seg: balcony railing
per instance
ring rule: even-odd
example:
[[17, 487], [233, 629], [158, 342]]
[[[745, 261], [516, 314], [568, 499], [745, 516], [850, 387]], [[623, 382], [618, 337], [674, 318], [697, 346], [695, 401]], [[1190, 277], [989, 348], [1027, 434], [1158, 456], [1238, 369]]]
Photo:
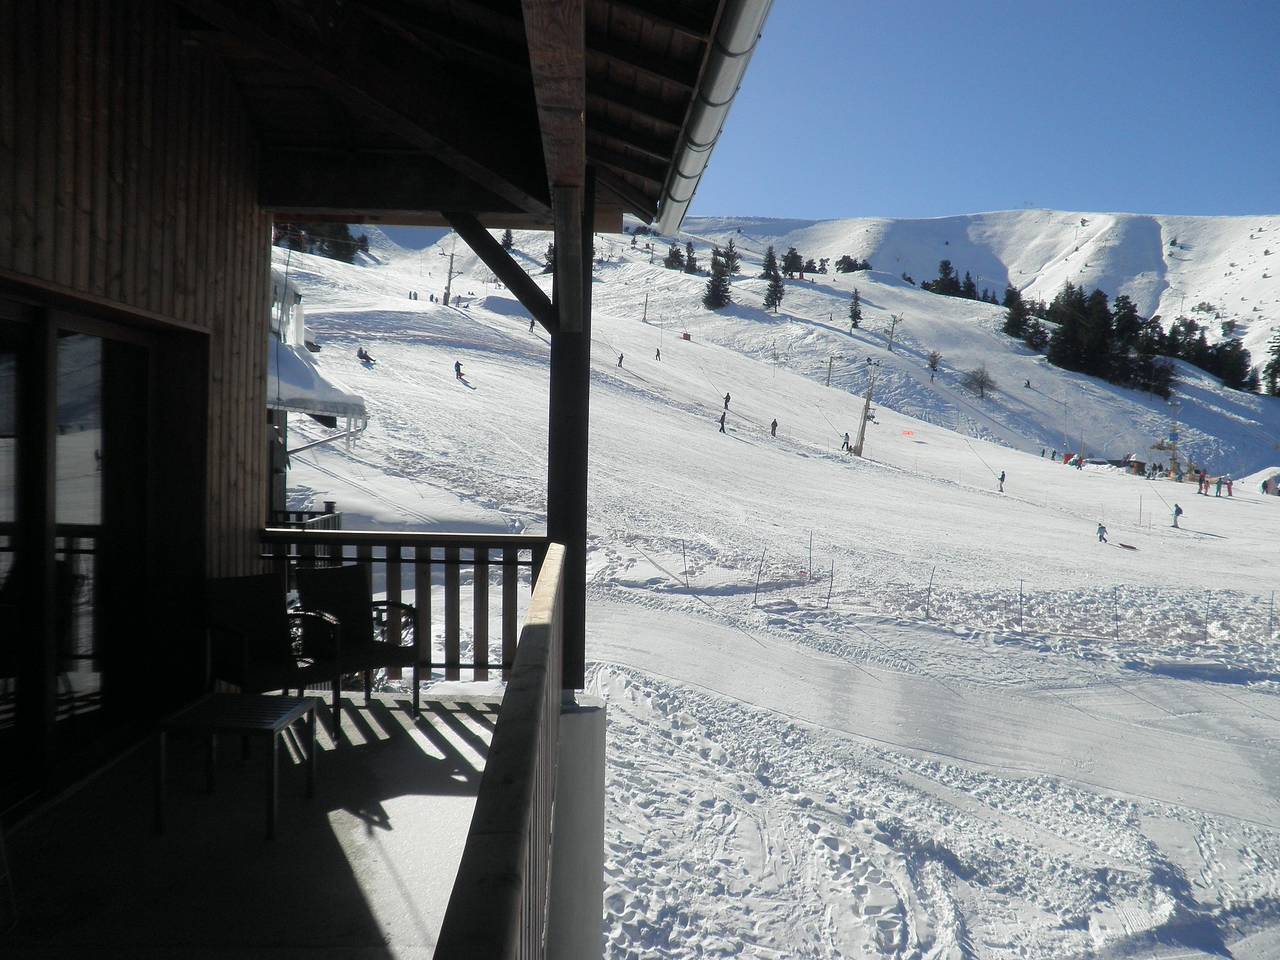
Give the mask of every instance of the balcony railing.
[[[466, 669], [474, 680], [488, 680], [490, 671], [500, 669], [507, 680], [516, 655], [518, 623], [518, 591], [522, 568], [530, 569], [530, 583], [536, 578], [547, 550], [547, 538], [531, 535], [438, 534], [272, 527], [263, 531], [264, 557], [292, 572], [298, 565], [313, 566], [358, 562], [371, 564], [375, 593], [385, 593], [386, 600], [407, 601], [412, 593], [416, 619], [412, 627], [423, 640], [425, 670], [441, 669], [446, 680], [458, 680]], [[439, 645], [433, 641], [437, 599], [443, 599], [443, 634]], [[462, 631], [464, 599], [471, 605], [471, 641], [464, 647]], [[432, 583], [442, 581], [442, 598], [437, 598]], [[387, 625], [393, 635], [399, 628], [398, 620]], [[500, 641], [497, 651], [492, 648], [494, 639]], [[497, 622], [496, 638], [490, 629]]]
[[547, 549], [520, 635], [514, 666], [495, 727], [464, 852], [435, 951], [435, 960], [461, 960], [482, 957], [492, 960], [540, 960], [546, 956], [547, 898], [551, 868], [552, 825], [558, 754], [561, 674], [564, 547], [553, 543]]

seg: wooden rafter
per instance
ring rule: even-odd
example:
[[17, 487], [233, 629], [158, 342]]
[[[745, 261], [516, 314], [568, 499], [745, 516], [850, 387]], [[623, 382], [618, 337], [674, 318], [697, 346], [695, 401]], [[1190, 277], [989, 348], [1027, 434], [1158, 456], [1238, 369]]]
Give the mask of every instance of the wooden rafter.
[[595, 33], [587, 37], [587, 49], [613, 62], [627, 67], [653, 79], [674, 85], [689, 93], [695, 89], [699, 63], [677, 64], [658, 56], [647, 56], [630, 45], [620, 43], [606, 35]]
[[264, 152], [259, 169], [259, 204], [281, 217], [306, 215], [327, 210], [386, 214], [392, 211], [438, 210], [447, 207], [492, 213], [517, 213], [519, 208], [448, 167], [419, 152], [404, 150], [345, 150], [278, 147]]
[[588, 148], [588, 154], [593, 162], [640, 178], [660, 188], [667, 169], [665, 164], [655, 162], [641, 156], [625, 156], [593, 142]]
[[698, 22], [688, 16], [684, 9], [679, 5], [671, 4], [662, 9], [652, 0], [641, 2], [637, 0], [606, 0], [608, 6], [629, 12], [652, 24], [659, 25], [694, 39], [705, 42], [710, 37], [710, 28], [708, 24]]
[[[434, 65], [400, 34], [352, 7], [343, 7], [343, 21], [321, 25], [309, 20], [305, 29], [281, 17], [274, 6], [253, 0], [175, 0], [184, 8], [256, 49], [261, 56], [305, 76], [352, 108], [523, 211], [545, 218], [550, 213], [546, 189], [541, 182], [541, 158], [519, 154], [511, 145], [534, 134], [530, 117], [522, 117], [519, 106], [477, 73], [473, 78]], [[415, 96], [412, 92], [427, 89], [459, 92], [459, 96]], [[473, 123], [476, 115], [487, 117], [484, 125]]]
[[670, 163], [675, 151], [675, 137], [660, 137], [643, 133], [625, 125], [612, 122], [606, 118], [593, 114], [589, 109], [588, 116], [588, 139], [597, 136], [620, 143], [652, 159], [666, 164]]
[[647, 223], [652, 223], [658, 204], [658, 194], [648, 195], [631, 184], [623, 177], [602, 166], [596, 173], [598, 184], [616, 196], [627, 210]]
[[628, 87], [613, 83], [600, 76], [588, 74], [588, 100], [607, 104], [647, 123], [673, 131], [678, 131], [684, 120], [685, 104], [681, 103], [671, 103], [643, 95]]

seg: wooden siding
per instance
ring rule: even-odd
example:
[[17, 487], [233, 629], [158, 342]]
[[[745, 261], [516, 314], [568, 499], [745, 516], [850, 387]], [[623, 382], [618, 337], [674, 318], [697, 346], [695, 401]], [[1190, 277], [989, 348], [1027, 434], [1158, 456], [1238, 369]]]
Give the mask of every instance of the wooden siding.
[[198, 36], [178, 30], [173, 9], [159, 0], [0, 0], [0, 271], [85, 297], [86, 313], [104, 300], [208, 335], [207, 499], [208, 572], [213, 575], [245, 573], [257, 568], [257, 533], [264, 524], [266, 480], [265, 373], [270, 221], [257, 205], [257, 143], [238, 93], [219, 60], [202, 48]]

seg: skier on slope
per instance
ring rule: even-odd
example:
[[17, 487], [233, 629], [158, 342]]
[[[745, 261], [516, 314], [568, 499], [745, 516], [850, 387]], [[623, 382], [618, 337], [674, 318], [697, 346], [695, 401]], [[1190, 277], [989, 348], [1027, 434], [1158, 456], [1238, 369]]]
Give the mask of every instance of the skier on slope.
[[1215, 497], [1221, 497], [1224, 480], [1222, 476], [1220, 476], [1216, 479], [1215, 486]]
[[726, 433], [725, 426], [726, 412], [722, 412], [719, 418], [719, 433]]
[[1106, 543], [1108, 542], [1106, 538], [1107, 530], [1105, 526], [1099, 521], [1096, 532], [1099, 543]]
[[660, 348], [656, 348], [655, 353], [655, 360], [661, 362], [661, 353]]
[[1002, 470], [997, 479], [998, 485], [998, 492], [1003, 493], [1003, 488], [1006, 477], [1005, 471]]
[[727, 412], [730, 400], [730, 395], [727, 391], [724, 397], [724, 408]]
[[622, 368], [623, 362], [624, 354], [620, 352], [618, 358], [617, 364], [618, 368]]
[[1173, 509], [1173, 514], [1172, 527], [1179, 528], [1178, 518], [1183, 514], [1183, 509], [1175, 502]]
[[461, 361], [455, 361], [454, 368], [456, 380], [463, 380], [462, 366]]
[[771, 437], [776, 437], [776, 433], [778, 425], [776, 418], [772, 420], [771, 427]]
[[844, 432], [841, 449], [842, 451], [849, 450], [850, 440], [850, 436], [848, 432]]

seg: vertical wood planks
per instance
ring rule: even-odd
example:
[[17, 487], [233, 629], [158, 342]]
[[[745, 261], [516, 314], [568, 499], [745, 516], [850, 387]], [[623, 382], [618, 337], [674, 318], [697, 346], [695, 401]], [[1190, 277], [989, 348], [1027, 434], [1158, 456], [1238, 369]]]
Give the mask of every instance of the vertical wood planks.
[[266, 289], [270, 266], [269, 219], [258, 207], [256, 136], [222, 61], [203, 46], [200, 36], [179, 31], [173, 6], [158, 0], [51, 0], [39, 3], [0, 0], [0, 268], [178, 320], [209, 332], [206, 497], [208, 574], [223, 575], [259, 570], [257, 536], [264, 514], [267, 465], [261, 422], [265, 383]]

